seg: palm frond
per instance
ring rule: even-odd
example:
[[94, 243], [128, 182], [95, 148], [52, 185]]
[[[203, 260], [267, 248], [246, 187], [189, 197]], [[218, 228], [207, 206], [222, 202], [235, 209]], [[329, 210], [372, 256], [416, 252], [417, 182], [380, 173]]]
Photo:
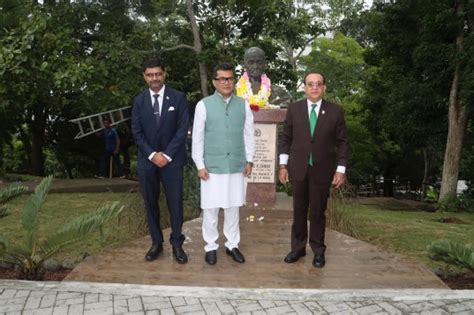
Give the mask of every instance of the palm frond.
[[14, 183], [1, 190], [0, 191], [0, 204], [4, 204], [19, 196], [25, 192], [27, 191], [27, 187], [22, 185], [20, 184], [22, 183]]
[[34, 194], [30, 198], [23, 210], [22, 221], [22, 225], [25, 230], [27, 234], [26, 238], [29, 249], [34, 247], [34, 240], [38, 238], [36, 238], [37, 227], [38, 217], [38, 213], [42, 206], [45, 200], [51, 186], [53, 180], [53, 176], [45, 177], [35, 189]]
[[0, 205], [0, 218], [7, 217], [5, 216], [9, 215], [9, 209], [8, 207], [4, 205]]
[[96, 231], [108, 220], [119, 215], [124, 207], [117, 202], [102, 206], [94, 212], [83, 215], [77, 218], [64, 226], [58, 231], [41, 243], [41, 256], [45, 259], [49, 257], [65, 246], [75, 242], [81, 240], [89, 233]]
[[453, 264], [469, 268], [469, 269], [474, 271], [474, 250], [468, 246], [458, 243], [447, 240], [439, 240], [432, 243], [428, 248], [431, 254], [431, 258], [435, 260], [441, 260]]

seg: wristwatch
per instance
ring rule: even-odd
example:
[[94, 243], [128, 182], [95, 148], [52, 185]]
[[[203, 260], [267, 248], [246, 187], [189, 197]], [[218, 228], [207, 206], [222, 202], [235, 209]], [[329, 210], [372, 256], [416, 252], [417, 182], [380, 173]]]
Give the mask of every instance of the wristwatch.
[[252, 168], [254, 165], [254, 163], [250, 161], [245, 162], [250, 165]]

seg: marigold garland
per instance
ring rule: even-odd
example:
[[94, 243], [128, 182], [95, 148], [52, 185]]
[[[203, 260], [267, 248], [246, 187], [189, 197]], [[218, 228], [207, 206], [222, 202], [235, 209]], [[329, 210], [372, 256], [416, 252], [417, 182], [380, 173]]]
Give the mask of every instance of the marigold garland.
[[261, 74], [261, 83], [260, 88], [257, 94], [253, 94], [250, 81], [247, 72], [244, 72], [242, 76], [239, 80], [237, 84], [236, 91], [237, 95], [243, 98], [248, 101], [252, 109], [252, 105], [256, 105], [260, 108], [268, 108], [269, 102], [268, 104], [269, 97], [271, 93], [271, 83], [269, 79], [266, 74]]

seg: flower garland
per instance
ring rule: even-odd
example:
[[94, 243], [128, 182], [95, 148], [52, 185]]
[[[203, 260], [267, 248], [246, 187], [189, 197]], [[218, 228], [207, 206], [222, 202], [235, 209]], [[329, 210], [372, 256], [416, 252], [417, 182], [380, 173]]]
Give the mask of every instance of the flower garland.
[[271, 83], [269, 79], [266, 74], [261, 74], [261, 83], [260, 88], [257, 94], [253, 94], [251, 83], [248, 76], [247, 72], [244, 72], [242, 76], [238, 81], [236, 89], [237, 95], [247, 100], [253, 110], [258, 111], [259, 108], [267, 108], [269, 104], [268, 102], [271, 91]]

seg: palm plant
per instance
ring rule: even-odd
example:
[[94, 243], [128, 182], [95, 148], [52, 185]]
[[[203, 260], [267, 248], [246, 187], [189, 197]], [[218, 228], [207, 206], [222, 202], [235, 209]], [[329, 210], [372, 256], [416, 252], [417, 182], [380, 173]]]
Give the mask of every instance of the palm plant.
[[468, 268], [472, 271], [474, 271], [474, 250], [469, 246], [447, 240], [444, 239], [433, 242], [428, 248], [431, 254], [431, 258], [434, 260], [441, 260], [446, 262], [452, 264]]
[[67, 245], [81, 240], [90, 233], [99, 230], [106, 221], [119, 215], [124, 208], [117, 202], [102, 206], [94, 212], [80, 216], [48, 235], [40, 237], [38, 234], [39, 212], [45, 200], [51, 186], [53, 179], [51, 175], [42, 180], [25, 206], [22, 211], [22, 226], [25, 232], [25, 236], [21, 243], [12, 243], [5, 237], [0, 235], [0, 260], [13, 264], [17, 267], [17, 276], [19, 279], [34, 280], [42, 280], [45, 271], [44, 266], [45, 261]]
[[19, 183], [14, 183], [9, 186], [1, 190], [0, 191], [0, 218], [7, 216], [9, 213], [9, 209], [7, 205], [6, 204], [13, 199], [21, 195], [25, 192], [27, 191], [27, 187], [24, 186]]

